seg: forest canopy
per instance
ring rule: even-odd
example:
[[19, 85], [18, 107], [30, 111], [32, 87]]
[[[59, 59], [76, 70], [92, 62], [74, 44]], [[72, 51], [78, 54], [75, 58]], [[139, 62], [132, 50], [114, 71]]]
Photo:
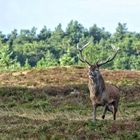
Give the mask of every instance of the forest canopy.
[[94, 63], [99, 60], [106, 60], [109, 56], [113, 55], [113, 51], [111, 47], [112, 44], [120, 49], [119, 53], [112, 63], [111, 62], [104, 66], [104, 68], [113, 69], [135, 69], [140, 70], [140, 33], [134, 32], [130, 32], [127, 27], [127, 23], [118, 23], [114, 33], [112, 34], [104, 29], [106, 28], [101, 28], [94, 24], [88, 29], [81, 24], [77, 21], [71, 20], [68, 24], [65, 30], [62, 29], [62, 25], [60, 24], [52, 31], [45, 26], [41, 29], [39, 33], [37, 33], [37, 28], [32, 26], [32, 29], [21, 29], [19, 32], [16, 28], [8, 34], [4, 34], [0, 30], [0, 70], [14, 70], [24, 68], [30, 68], [35, 67], [40, 68], [44, 68], [52, 66], [80, 65], [86, 65], [79, 61], [78, 57], [78, 53], [76, 47], [78, 43], [80, 47], [90, 41], [90, 43], [84, 52], [84, 54], [88, 60], [92, 63]]

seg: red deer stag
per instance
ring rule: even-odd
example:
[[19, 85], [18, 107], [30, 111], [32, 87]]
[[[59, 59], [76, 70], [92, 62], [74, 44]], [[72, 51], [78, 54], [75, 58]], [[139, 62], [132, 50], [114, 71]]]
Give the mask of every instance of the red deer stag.
[[118, 109], [118, 105], [120, 96], [119, 93], [119, 89], [117, 87], [110, 84], [107, 84], [105, 83], [101, 73], [100, 74], [99, 68], [107, 63], [111, 61], [115, 58], [117, 54], [119, 49], [114, 47], [113, 49], [115, 49], [115, 54], [111, 57], [109, 57], [106, 61], [102, 62], [101, 63], [97, 62], [94, 64], [90, 64], [85, 58], [82, 53], [83, 49], [85, 49], [89, 44], [88, 42], [87, 44], [80, 48], [79, 48], [77, 44], [77, 48], [79, 52], [80, 56], [80, 60], [85, 63], [88, 64], [89, 68], [89, 72], [88, 73], [89, 77], [89, 81], [88, 86], [90, 93], [90, 98], [92, 102], [93, 108], [93, 121], [97, 120], [96, 119], [96, 108], [99, 106], [104, 106], [104, 110], [103, 112], [102, 119], [106, 118], [105, 117], [106, 112], [109, 111], [113, 113], [113, 118], [115, 121], [116, 117], [116, 113]]

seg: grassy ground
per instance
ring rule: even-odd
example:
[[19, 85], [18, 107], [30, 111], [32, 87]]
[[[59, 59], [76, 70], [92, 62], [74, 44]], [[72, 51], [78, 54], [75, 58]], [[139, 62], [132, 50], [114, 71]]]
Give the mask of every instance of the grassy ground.
[[89, 94], [87, 86], [88, 79], [87, 74], [87, 69], [78, 67], [69, 68], [63, 67], [65, 68], [54, 68], [43, 70], [39, 70], [35, 69], [31, 70], [16, 72], [1, 72], [0, 75], [0, 139], [18, 139], [53, 140], [65, 139], [74, 140], [96, 140], [100, 139], [129, 140], [140, 140], [140, 71], [116, 71], [102, 70], [102, 72], [106, 82], [111, 83], [116, 85], [120, 88], [121, 94], [121, 98], [119, 110], [117, 116], [117, 120], [115, 121], [112, 120], [112, 114], [108, 113], [105, 120], [101, 120], [101, 113], [103, 109], [102, 107], [98, 108], [97, 117], [98, 121], [96, 123], [92, 122], [92, 108], [91, 103], [89, 98]]

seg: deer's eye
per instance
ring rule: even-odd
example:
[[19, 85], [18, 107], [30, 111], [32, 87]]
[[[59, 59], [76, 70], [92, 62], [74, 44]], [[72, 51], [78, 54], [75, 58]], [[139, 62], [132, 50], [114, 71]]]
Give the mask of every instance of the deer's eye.
[[90, 71], [90, 73], [89, 74], [94, 77], [96, 76], [96, 72]]
[[92, 75], [92, 72], [90, 70], [89, 75]]

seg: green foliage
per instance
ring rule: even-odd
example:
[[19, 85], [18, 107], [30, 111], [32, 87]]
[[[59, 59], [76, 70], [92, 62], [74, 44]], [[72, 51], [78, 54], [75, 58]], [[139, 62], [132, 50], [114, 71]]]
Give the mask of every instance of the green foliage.
[[79, 42], [80, 39], [83, 35], [84, 37], [86, 33], [86, 29], [79, 23], [77, 22], [79, 21], [75, 21], [71, 20], [66, 29], [66, 34], [69, 38], [72, 45], [73, 45]]
[[29, 60], [27, 58], [25, 61], [24, 68], [26, 69], [30, 69], [31, 67], [29, 63]]
[[74, 65], [75, 61], [74, 62], [74, 58], [71, 57], [70, 50], [68, 49], [66, 53], [61, 57], [60, 56], [59, 62], [60, 60], [60, 65], [64, 66], [67, 65]]
[[118, 25], [116, 29], [116, 32], [114, 34], [116, 42], [117, 41], [121, 41], [125, 36], [127, 32], [127, 30], [126, 23], [123, 24], [119, 23], [118, 24]]
[[11, 56], [13, 52], [10, 52], [9, 48], [7, 45], [0, 48], [0, 69], [4, 70], [11, 69], [15, 69], [20, 68], [20, 64], [18, 63], [16, 59], [11, 59]]
[[140, 55], [137, 56], [133, 55], [132, 57], [131, 55], [130, 61], [131, 65], [131, 69], [136, 69], [140, 70]]
[[111, 35], [108, 31], [107, 33], [103, 27], [102, 29], [96, 26], [98, 25], [94, 24], [91, 28], [90, 26], [89, 32], [90, 36], [94, 37], [93, 38], [93, 42], [95, 42], [93, 43], [100, 42], [101, 39], [108, 39]]
[[78, 53], [76, 50], [77, 42], [81, 47], [85, 44], [90, 40], [89, 46], [84, 50], [84, 54], [89, 62], [93, 64], [99, 61], [104, 61], [114, 53], [111, 47], [112, 44], [120, 48], [120, 50], [116, 58], [111, 62], [103, 66], [103, 68], [116, 69], [135, 69], [140, 70], [140, 33], [129, 32], [127, 28], [126, 23], [119, 23], [114, 34], [112, 34], [105, 30], [105, 28], [100, 28], [95, 24], [88, 29], [84, 28], [78, 21], [71, 20], [68, 24], [65, 31], [63, 29], [61, 23], [52, 31], [45, 26], [41, 30], [37, 35], [36, 29], [38, 28], [34, 27], [30, 29], [22, 29], [18, 32], [15, 28], [10, 34], [4, 35], [1, 31], [0, 34], [0, 69], [13, 69], [22, 68], [43, 67], [47, 67], [59, 65], [73, 65], [77, 64], [82, 65], [86, 65], [81, 63], [78, 58]]
[[57, 61], [54, 57], [52, 53], [49, 51], [48, 50], [44, 57], [40, 58], [42, 59], [37, 62], [37, 67], [39, 68], [43, 68], [53, 66], [57, 66], [58, 62]]
[[48, 27], [44, 26], [41, 30], [39, 36], [38, 34], [38, 38], [39, 40], [48, 41], [48, 40], [51, 36], [51, 31], [46, 28]]

